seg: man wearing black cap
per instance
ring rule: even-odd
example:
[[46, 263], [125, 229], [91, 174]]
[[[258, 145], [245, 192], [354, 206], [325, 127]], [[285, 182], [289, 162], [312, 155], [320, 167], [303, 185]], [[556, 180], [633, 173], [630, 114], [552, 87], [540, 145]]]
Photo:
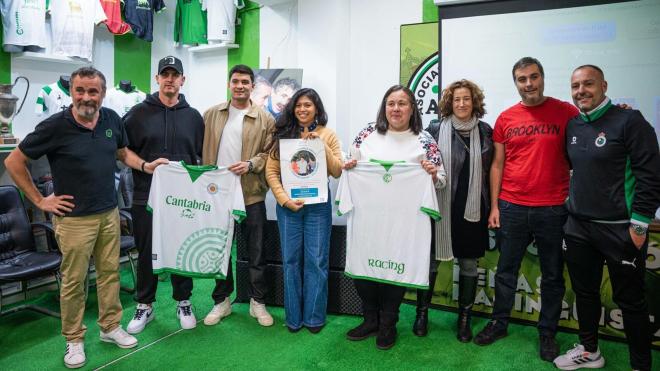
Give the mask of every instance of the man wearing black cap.
[[[148, 95], [145, 101], [133, 107], [123, 118], [128, 137], [129, 148], [147, 161], [159, 158], [165, 158], [171, 161], [183, 161], [187, 164], [200, 165], [204, 131], [203, 119], [199, 112], [188, 104], [180, 90], [185, 81], [182, 61], [172, 55], [160, 59], [158, 66], [158, 74], [154, 77], [159, 86], [158, 92]], [[152, 271], [152, 214], [146, 210], [152, 175], [133, 170], [134, 196], [131, 210], [133, 221], [135, 241], [139, 253], [135, 299], [138, 303], [134, 316], [127, 328], [128, 332], [134, 334], [141, 332], [154, 317], [153, 306], [158, 280]], [[177, 313], [182, 329], [193, 329], [196, 325], [196, 320], [189, 301], [192, 291], [192, 279], [172, 274], [171, 279], [174, 300], [178, 302]]]

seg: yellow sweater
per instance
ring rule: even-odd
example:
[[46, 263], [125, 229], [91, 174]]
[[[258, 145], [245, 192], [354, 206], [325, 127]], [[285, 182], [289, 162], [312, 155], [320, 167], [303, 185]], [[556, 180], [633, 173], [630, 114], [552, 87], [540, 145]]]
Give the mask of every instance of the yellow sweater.
[[[337, 178], [341, 175], [342, 169], [341, 150], [339, 141], [334, 131], [324, 126], [319, 125], [312, 131], [317, 133], [325, 145], [326, 161], [329, 175]], [[268, 157], [266, 167], [266, 179], [279, 205], [283, 206], [290, 198], [286, 193], [282, 184], [281, 179], [280, 160], [273, 157], [272, 152]]]

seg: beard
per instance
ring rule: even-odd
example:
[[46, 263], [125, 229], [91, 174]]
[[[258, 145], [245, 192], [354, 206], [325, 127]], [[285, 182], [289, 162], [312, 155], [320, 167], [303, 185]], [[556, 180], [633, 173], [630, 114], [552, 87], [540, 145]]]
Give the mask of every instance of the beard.
[[99, 108], [97, 104], [93, 102], [79, 102], [76, 106], [77, 113], [82, 117], [89, 120], [93, 119], [98, 111], [99, 111]]

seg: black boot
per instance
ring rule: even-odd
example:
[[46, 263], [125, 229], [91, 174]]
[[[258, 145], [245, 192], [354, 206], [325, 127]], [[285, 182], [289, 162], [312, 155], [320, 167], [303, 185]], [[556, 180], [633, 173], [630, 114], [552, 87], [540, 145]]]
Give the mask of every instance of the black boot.
[[365, 310], [363, 315], [364, 319], [362, 323], [358, 326], [354, 328], [347, 332], [346, 336], [348, 340], [356, 341], [363, 340], [378, 333], [379, 325], [378, 310]]
[[471, 309], [475, 299], [477, 283], [477, 277], [472, 277], [460, 275], [459, 278], [459, 312], [457, 324], [457, 339], [462, 342], [468, 342], [472, 339], [471, 320]]
[[396, 324], [398, 321], [398, 313], [393, 313], [385, 312], [381, 311], [380, 314], [378, 331], [376, 341], [377, 348], [383, 350], [387, 350], [391, 348], [395, 345], [397, 333]]
[[415, 335], [422, 337], [428, 335], [428, 311], [431, 301], [437, 275], [437, 272], [431, 272], [429, 279], [429, 290], [417, 290], [417, 301], [416, 318], [412, 330]]

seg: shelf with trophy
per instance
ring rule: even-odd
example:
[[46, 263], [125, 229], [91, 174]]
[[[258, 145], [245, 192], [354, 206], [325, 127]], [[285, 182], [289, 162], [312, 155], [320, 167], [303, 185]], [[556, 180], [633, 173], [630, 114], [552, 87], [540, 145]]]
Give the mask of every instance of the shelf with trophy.
[[[12, 134], [12, 119], [21, 111], [29, 90], [29, 81], [24, 76], [20, 76], [15, 79], [14, 84], [0, 84], [0, 153], [5, 152], [9, 152], [15, 148], [18, 145], [19, 139]], [[18, 110], [16, 109], [19, 98], [12, 94], [12, 90], [20, 79], [23, 79], [27, 85], [24, 96]]]

